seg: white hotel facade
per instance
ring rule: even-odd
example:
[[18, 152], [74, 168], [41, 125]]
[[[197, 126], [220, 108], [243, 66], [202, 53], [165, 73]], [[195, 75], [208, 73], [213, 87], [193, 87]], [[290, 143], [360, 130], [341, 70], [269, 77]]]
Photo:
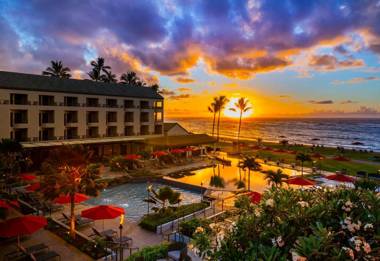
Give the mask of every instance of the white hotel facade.
[[[36, 75], [0, 71], [0, 138], [6, 138], [20, 141], [25, 148], [36, 148], [56, 146], [67, 144], [112, 145], [112, 150], [116, 149], [114, 144], [118, 144], [117, 150], [123, 154], [134, 149], [130, 146], [134, 141], [139, 142], [151, 137], [159, 137], [163, 135], [164, 108], [164, 98], [151, 88], [111, 83], [96, 82], [88, 80], [62, 79]], [[104, 147], [100, 148], [104, 151]]]

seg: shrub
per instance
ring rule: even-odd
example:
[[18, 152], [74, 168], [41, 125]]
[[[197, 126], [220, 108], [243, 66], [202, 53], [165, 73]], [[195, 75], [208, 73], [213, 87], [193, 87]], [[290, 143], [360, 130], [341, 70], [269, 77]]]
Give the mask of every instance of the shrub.
[[153, 246], [151, 246], [143, 248], [137, 252], [134, 253], [125, 260], [127, 261], [156, 261], [156, 260], [161, 258], [165, 258], [167, 254], [169, 245], [168, 243], [164, 243], [159, 245]]
[[179, 231], [184, 235], [190, 237], [192, 237], [197, 227], [204, 227], [205, 229], [209, 228], [208, 226], [210, 223], [210, 221], [206, 219], [202, 219], [194, 218], [180, 223], [180, 227]]
[[145, 215], [141, 220], [139, 224], [142, 228], [155, 232], [158, 226], [174, 220], [181, 217], [185, 216], [205, 208], [209, 205], [208, 204], [203, 202], [201, 203], [194, 203], [180, 206], [174, 210], [171, 208], [168, 209], [164, 212], [153, 213], [148, 215]]
[[[312, 190], [300, 190], [273, 188], [264, 193], [260, 205], [253, 205], [241, 214], [237, 222], [229, 228], [224, 228], [225, 235], [219, 246], [207, 252], [211, 260], [330, 260], [348, 260], [353, 256], [355, 260], [375, 260], [380, 254], [380, 240], [378, 236], [380, 232], [380, 196], [371, 191], [340, 188], [330, 190], [325, 188]], [[205, 239], [201, 237], [200, 244], [204, 244]], [[194, 243], [198, 248], [202, 247]]]
[[113, 171], [121, 171], [126, 169], [127, 167], [127, 160], [123, 157], [119, 155], [117, 156], [112, 157], [110, 161], [109, 162], [110, 170]]

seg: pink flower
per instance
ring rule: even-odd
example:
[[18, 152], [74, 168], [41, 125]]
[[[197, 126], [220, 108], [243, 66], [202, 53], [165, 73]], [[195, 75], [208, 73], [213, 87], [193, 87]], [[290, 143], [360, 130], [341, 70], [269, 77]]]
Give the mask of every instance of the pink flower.
[[364, 252], [367, 253], [367, 254], [371, 252], [371, 247], [366, 241], [363, 246]]

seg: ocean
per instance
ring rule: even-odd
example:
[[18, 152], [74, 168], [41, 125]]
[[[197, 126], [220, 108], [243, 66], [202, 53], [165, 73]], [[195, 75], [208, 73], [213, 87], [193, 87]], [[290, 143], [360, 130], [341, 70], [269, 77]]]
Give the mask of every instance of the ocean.
[[[276, 142], [280, 140], [285, 139], [291, 143], [316, 144], [332, 147], [340, 146], [348, 148], [363, 149], [376, 151], [380, 151], [380, 119], [351, 119], [343, 118], [339, 119], [333, 118], [301, 118], [294, 119], [273, 118], [269, 119], [257, 118], [251, 119], [243, 119], [240, 135], [241, 139], [255, 140], [259, 137], [266, 141], [272, 141]], [[173, 118], [166, 121], [177, 121], [185, 128], [190, 131], [196, 133], [212, 133], [212, 118]], [[220, 126], [220, 136], [223, 137], [233, 138], [237, 136], [238, 120], [229, 118], [222, 118]]]

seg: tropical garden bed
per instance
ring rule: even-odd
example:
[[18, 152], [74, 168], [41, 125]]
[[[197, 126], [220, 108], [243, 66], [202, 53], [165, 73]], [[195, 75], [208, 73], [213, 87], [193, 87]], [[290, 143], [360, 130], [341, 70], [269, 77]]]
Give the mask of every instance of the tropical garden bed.
[[200, 203], [194, 203], [180, 206], [173, 209], [169, 208], [164, 211], [159, 212], [146, 215], [142, 218], [139, 224], [141, 227], [150, 231], [156, 231], [157, 227], [161, 225], [177, 219], [193, 213], [208, 207], [208, 203], [202, 202]]
[[[235, 224], [233, 223], [229, 226], [215, 224], [205, 225], [201, 224], [193, 234], [195, 250], [207, 260], [296, 260], [300, 261], [311, 260], [376, 260], [380, 255], [380, 195], [370, 190], [340, 188], [333, 190], [324, 189], [308, 190], [299, 190], [274, 188], [264, 193], [262, 200], [258, 205], [250, 204], [240, 204], [240, 216]], [[240, 199], [240, 203], [248, 200]]]

